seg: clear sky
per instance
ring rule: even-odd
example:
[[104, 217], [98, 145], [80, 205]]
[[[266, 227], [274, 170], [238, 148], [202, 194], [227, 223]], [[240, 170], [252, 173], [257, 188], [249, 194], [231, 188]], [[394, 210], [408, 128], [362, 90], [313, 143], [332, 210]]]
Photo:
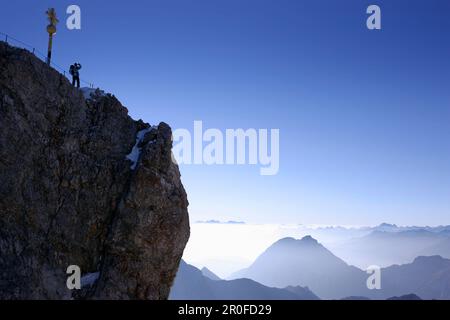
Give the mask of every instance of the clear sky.
[[[384, 221], [401, 224], [450, 224], [450, 2], [446, 0], [373, 0], [326, 0], [158, 0], [127, 1], [73, 0], [36, 1], [14, 0], [0, 3], [0, 30], [46, 51], [47, 42], [45, 10], [51, 6], [56, 8], [61, 22], [54, 43], [53, 62], [66, 67], [77, 60], [82, 64], [81, 77], [114, 94], [128, 107], [131, 115], [153, 124], [163, 120], [175, 128], [192, 129], [194, 120], [202, 120], [205, 128], [280, 128], [280, 170], [277, 176], [259, 176], [259, 166], [181, 166], [182, 178], [189, 196], [191, 220], [242, 220], [255, 223], [376, 224]], [[82, 8], [82, 31], [70, 31], [65, 28], [66, 7], [75, 3]], [[382, 8], [382, 31], [369, 31], [366, 27], [366, 7], [376, 3]]]

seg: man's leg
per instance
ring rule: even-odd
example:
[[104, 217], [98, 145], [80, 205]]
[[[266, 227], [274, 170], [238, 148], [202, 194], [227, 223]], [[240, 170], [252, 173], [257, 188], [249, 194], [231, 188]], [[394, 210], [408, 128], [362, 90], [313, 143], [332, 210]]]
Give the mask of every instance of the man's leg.
[[77, 88], [80, 88], [80, 78], [78, 77], [76, 78], [77, 82]]
[[75, 86], [75, 77], [72, 77], [72, 86]]

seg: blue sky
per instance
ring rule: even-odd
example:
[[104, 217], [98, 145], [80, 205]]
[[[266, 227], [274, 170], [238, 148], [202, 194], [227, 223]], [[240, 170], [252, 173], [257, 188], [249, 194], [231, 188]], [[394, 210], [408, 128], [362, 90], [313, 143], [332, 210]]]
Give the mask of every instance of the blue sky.
[[[53, 57], [55, 63], [66, 67], [77, 60], [83, 65], [81, 77], [114, 94], [127, 106], [132, 116], [154, 124], [164, 120], [174, 128], [192, 129], [194, 120], [202, 120], [205, 128], [280, 128], [280, 170], [277, 176], [260, 176], [258, 166], [181, 166], [182, 178], [189, 196], [191, 220], [242, 220], [258, 223], [348, 224], [376, 224], [384, 221], [401, 224], [450, 224], [450, 25], [450, 2], [446, 0], [412, 1], [256, 0], [78, 1], [31, 1], [18, 0], [0, 4], [0, 31], [12, 35], [44, 52], [47, 44], [45, 10], [52, 6], [56, 8], [61, 22], [55, 39]], [[75, 3], [82, 8], [82, 31], [70, 31], [65, 28], [66, 7]], [[366, 27], [366, 7], [376, 3], [382, 8], [382, 31], [369, 31]]]

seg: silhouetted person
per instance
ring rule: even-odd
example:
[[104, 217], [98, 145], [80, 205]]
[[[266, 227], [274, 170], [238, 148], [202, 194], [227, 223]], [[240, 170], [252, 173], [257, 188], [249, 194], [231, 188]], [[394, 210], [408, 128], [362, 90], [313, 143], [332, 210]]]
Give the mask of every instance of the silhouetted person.
[[82, 67], [81, 64], [77, 63], [71, 65], [69, 71], [72, 76], [72, 85], [75, 86], [75, 84], [77, 88], [80, 88], [80, 84], [79, 71]]

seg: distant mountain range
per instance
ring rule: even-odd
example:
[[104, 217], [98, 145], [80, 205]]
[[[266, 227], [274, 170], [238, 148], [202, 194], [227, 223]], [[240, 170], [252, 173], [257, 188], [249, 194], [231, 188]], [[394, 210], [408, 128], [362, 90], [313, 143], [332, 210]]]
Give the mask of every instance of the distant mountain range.
[[234, 220], [227, 221], [211, 220], [208, 220], [204, 221], [196, 221], [196, 223], [201, 224], [223, 224], [240, 225], [247, 224], [243, 221], [232, 221]]
[[422, 230], [435, 233], [448, 232], [450, 232], [450, 226], [446, 226], [444, 225], [435, 227], [425, 226], [398, 226], [394, 224], [383, 223], [375, 227], [369, 227], [368, 229], [372, 231], [396, 232], [413, 231], [422, 231]]
[[[292, 238], [284, 238], [272, 244], [247, 268], [236, 272], [229, 277], [227, 281], [221, 279], [205, 266], [201, 271], [184, 263], [180, 267], [171, 297], [177, 299], [265, 299], [269, 300], [284, 299], [292, 300], [313, 299], [336, 299], [355, 300], [374, 299], [385, 300], [450, 299], [450, 231], [450, 226], [428, 227], [405, 227], [384, 223], [375, 227], [350, 228], [340, 227], [331, 227], [310, 229], [302, 228], [302, 233], [310, 231], [322, 239], [327, 239], [327, 244], [323, 245], [311, 236], [306, 236], [299, 240]], [[372, 265], [381, 266], [381, 290], [369, 290], [366, 283], [370, 275], [364, 269]]]
[[176, 279], [171, 291], [169, 299], [174, 300], [316, 300], [319, 298], [308, 289], [294, 286], [284, 289], [268, 287], [249, 279], [239, 279], [230, 281], [220, 280], [213, 280], [205, 276], [203, 272], [196, 268], [182, 261], [177, 274]]
[[268, 286], [283, 288], [292, 285], [306, 286], [321, 298], [326, 299], [341, 299], [347, 297], [367, 297], [373, 299], [386, 299], [396, 296], [401, 296], [413, 293], [424, 299], [450, 299], [450, 261], [439, 256], [421, 257], [416, 258], [412, 263], [403, 265], [395, 265], [381, 270], [381, 290], [367, 290], [366, 281], [369, 276], [365, 271], [349, 265], [335, 255], [315, 240], [309, 236], [299, 240], [288, 238], [277, 241], [258, 257], [251, 266], [232, 275], [231, 279], [242, 278], [249, 278]]
[[404, 227], [400, 228], [383, 226], [375, 229], [365, 236], [352, 239], [331, 247], [334, 253], [344, 260], [361, 268], [366, 268], [371, 265], [377, 265], [382, 267], [386, 267], [395, 264], [400, 264], [411, 263], [418, 256], [422, 256], [439, 255], [445, 258], [450, 258], [450, 231], [443, 227], [439, 228], [421, 228], [411, 227], [408, 229]]

